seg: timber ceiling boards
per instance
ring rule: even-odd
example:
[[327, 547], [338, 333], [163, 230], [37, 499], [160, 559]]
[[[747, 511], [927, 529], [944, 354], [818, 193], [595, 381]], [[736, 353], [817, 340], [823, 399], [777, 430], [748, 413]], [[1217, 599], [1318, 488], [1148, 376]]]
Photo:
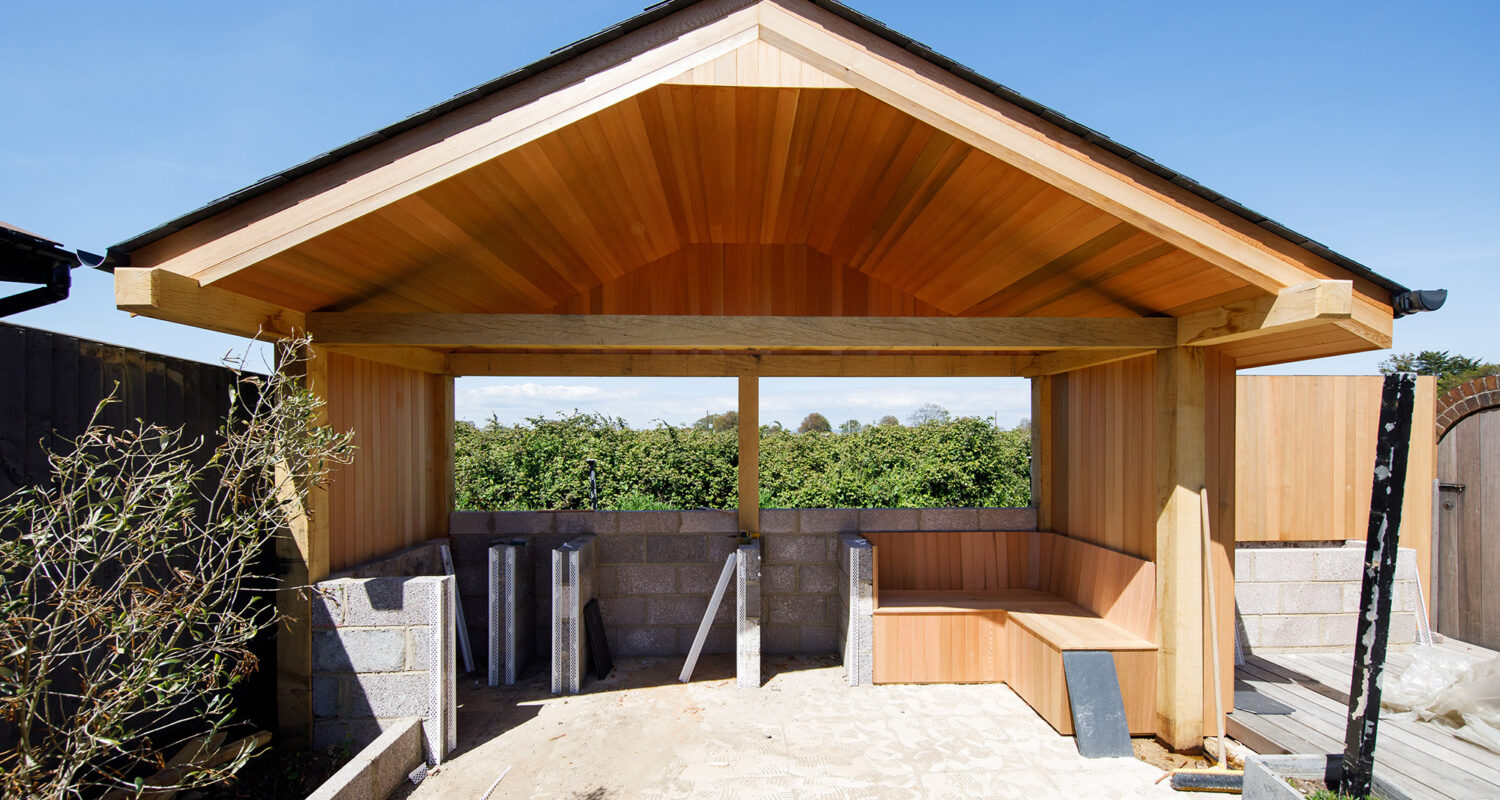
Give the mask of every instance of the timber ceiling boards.
[[[1396, 286], [1051, 111], [982, 78], [838, 4], [797, 0], [674, 0], [528, 68], [119, 246], [115, 255], [135, 253], [138, 267], [162, 267], [220, 288], [298, 311], [985, 316], [1177, 316], [1289, 285], [1336, 268], [1350, 271], [1376, 306]], [[1047, 140], [1070, 155], [1036, 155], [1034, 138]], [[981, 134], [959, 120], [1025, 129]], [[978, 116], [970, 92], [990, 92]]]
[[857, 90], [668, 84], [655, 87], [218, 281], [220, 287], [301, 310], [640, 313], [1052, 316], [1132, 316], [1160, 314], [1246, 287], [1244, 282]]

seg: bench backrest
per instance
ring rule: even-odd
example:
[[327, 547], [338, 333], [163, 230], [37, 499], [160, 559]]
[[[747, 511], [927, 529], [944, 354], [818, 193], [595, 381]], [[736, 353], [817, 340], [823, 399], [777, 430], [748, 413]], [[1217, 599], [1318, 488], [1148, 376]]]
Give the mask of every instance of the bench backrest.
[[1154, 563], [1061, 535], [1048, 533], [1041, 540], [1041, 589], [1056, 595], [1090, 611], [1140, 637], [1156, 642], [1155, 585], [1156, 568]]
[[861, 534], [876, 547], [876, 585], [878, 589], [932, 591], [962, 590], [969, 591], [1038, 588], [1040, 561], [1031, 557], [1036, 551], [1038, 532], [878, 532]]
[[1157, 642], [1155, 604], [1155, 564], [1053, 532], [874, 532], [861, 534], [875, 546], [875, 590], [980, 591], [1012, 589], [1037, 589], [1057, 595], [1141, 637]]

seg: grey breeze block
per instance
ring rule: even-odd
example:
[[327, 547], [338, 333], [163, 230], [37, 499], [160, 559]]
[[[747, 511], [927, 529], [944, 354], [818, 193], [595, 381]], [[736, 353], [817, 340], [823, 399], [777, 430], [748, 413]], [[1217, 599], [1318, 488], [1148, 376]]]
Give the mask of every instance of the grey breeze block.
[[532, 550], [524, 540], [492, 543], [487, 551], [487, 646], [488, 686], [513, 685], [530, 663], [533, 645], [534, 614], [531, 607]]
[[587, 663], [587, 643], [583, 628], [583, 608], [596, 594], [598, 564], [596, 538], [589, 536], [572, 539], [552, 551], [552, 580], [551, 691], [556, 694], [574, 694], [580, 692]]
[[760, 621], [762, 613], [761, 602], [761, 541], [757, 539], [736, 548], [736, 663], [737, 687], [742, 688], [759, 688], [761, 684], [761, 638]]
[[439, 765], [456, 745], [456, 580], [449, 576], [420, 576], [330, 580], [317, 584], [312, 603], [313, 641], [312, 663], [315, 748], [351, 744], [356, 750], [373, 742], [383, 731], [403, 718], [421, 717], [428, 762]]
[[869, 685], [873, 680], [873, 549], [869, 540], [854, 534], [841, 534], [840, 539], [840, 582], [839, 591], [842, 609], [839, 621], [839, 643], [847, 678], [850, 686]]

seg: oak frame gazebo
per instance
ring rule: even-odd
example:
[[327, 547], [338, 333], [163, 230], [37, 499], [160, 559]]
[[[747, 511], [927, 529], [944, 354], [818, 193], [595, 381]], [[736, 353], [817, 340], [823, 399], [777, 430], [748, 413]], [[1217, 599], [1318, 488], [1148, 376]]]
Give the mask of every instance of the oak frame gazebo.
[[[1232, 574], [1236, 369], [1390, 347], [1395, 296], [1405, 288], [833, 2], [805, 0], [673, 0], [545, 59], [111, 249], [119, 309], [234, 335], [311, 333], [308, 384], [327, 398], [331, 424], [369, 431], [359, 461], [314, 500], [280, 557], [292, 587], [446, 532], [452, 501], [453, 377], [466, 375], [727, 376], [739, 379], [739, 525], [757, 532], [758, 378], [778, 376], [1020, 376], [1033, 379], [1034, 500], [1040, 529], [1156, 563], [1156, 735], [1173, 748], [1194, 747], [1214, 726], [1208, 688], [1199, 487], [1209, 488], [1216, 569]], [[279, 674], [284, 718], [308, 720], [307, 625], [295, 623], [281, 631]], [[1233, 647], [1233, 581], [1219, 581], [1220, 646]]]

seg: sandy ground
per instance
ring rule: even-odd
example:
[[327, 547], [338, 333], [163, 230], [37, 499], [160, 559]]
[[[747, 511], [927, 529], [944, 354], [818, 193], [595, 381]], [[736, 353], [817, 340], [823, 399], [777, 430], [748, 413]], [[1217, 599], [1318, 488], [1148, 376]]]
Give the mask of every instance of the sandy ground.
[[734, 687], [732, 656], [707, 656], [701, 661], [690, 685], [676, 682], [680, 659], [623, 659], [606, 681], [588, 680], [584, 694], [563, 698], [549, 695], [546, 674], [536, 668], [515, 688], [490, 688], [465, 678], [459, 689], [459, 747], [456, 754], [412, 792], [409, 797], [479, 800], [508, 767], [490, 798], [619, 799], [706, 798], [1124, 798], [1176, 796], [1165, 784], [1154, 785], [1162, 771], [1134, 759], [1082, 759], [1071, 738], [1059, 736], [1004, 685], [877, 686], [849, 689], [833, 659], [766, 657], [767, 684], [758, 691]]

